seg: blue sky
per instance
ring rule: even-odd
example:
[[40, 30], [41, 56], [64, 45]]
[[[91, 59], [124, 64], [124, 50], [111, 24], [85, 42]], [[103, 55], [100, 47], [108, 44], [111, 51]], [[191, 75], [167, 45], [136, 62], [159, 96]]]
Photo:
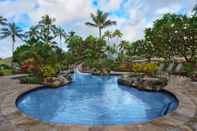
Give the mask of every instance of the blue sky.
[[[192, 9], [197, 1], [195, 0], [0, 0], [0, 15], [6, 17], [10, 21], [16, 21], [17, 25], [26, 30], [32, 25], [39, 21], [40, 17], [43, 15], [48, 14], [51, 16], [56, 18], [56, 23], [61, 26], [67, 31], [73, 30], [84, 37], [90, 34], [95, 35], [99, 35], [96, 29], [88, 27], [83, 23], [90, 20], [89, 13], [97, 11], [95, 10], [100, 9], [110, 13], [110, 18], [117, 21], [117, 26], [112, 27], [108, 28], [109, 30], [120, 29], [124, 34], [124, 39], [132, 41], [139, 39], [143, 37], [143, 32], [146, 27], [152, 26], [154, 20], [158, 18], [165, 13], [172, 13], [185, 14], [190, 15]], [[8, 38], [4, 40], [0, 40], [0, 57], [6, 58], [11, 55], [11, 43]], [[15, 45], [19, 46], [23, 44], [19, 39]]]

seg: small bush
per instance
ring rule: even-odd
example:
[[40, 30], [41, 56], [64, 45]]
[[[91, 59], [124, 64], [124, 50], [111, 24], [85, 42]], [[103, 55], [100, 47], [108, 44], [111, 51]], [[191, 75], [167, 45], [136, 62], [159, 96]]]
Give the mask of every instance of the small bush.
[[41, 82], [41, 81], [38, 77], [32, 76], [26, 76], [20, 79], [20, 81], [21, 83], [26, 84], [40, 84]]
[[143, 69], [145, 73], [152, 74], [156, 73], [156, 72], [158, 69], [158, 65], [156, 64], [145, 64]]
[[193, 71], [194, 73], [194, 68], [192, 64], [188, 63], [185, 63], [183, 66], [184, 70], [187, 74], [188, 75], [192, 75]]
[[132, 71], [136, 73], [140, 73], [143, 72], [143, 65], [141, 64], [133, 64], [132, 67]]
[[0, 76], [5, 76], [14, 74], [13, 73], [13, 71], [11, 67], [5, 64], [0, 64]]
[[0, 76], [6, 76], [14, 74], [12, 73], [14, 72], [10, 69], [1, 69], [0, 72]]
[[55, 68], [49, 65], [47, 65], [45, 66], [41, 69], [42, 76], [45, 78], [52, 77], [56, 75], [57, 73], [58, 72], [54, 69]]
[[9, 69], [11, 69], [11, 67], [5, 64], [0, 64], [0, 70]]
[[133, 64], [132, 67], [132, 71], [136, 73], [141, 73], [152, 74], [156, 73], [157, 69], [158, 71], [158, 65], [156, 64], [149, 63], [151, 64]]

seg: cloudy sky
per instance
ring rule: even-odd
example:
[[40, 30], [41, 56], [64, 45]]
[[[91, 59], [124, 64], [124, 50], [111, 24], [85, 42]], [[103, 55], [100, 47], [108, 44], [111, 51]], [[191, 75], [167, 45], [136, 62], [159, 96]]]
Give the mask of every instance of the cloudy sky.
[[[114, 27], [108, 28], [111, 30], [119, 28], [124, 34], [124, 39], [132, 41], [136, 40], [143, 37], [143, 32], [146, 27], [150, 27], [155, 19], [159, 18], [162, 14], [170, 12], [170, 13], [185, 14], [189, 15], [197, 0], [0, 0], [0, 15], [3, 16], [12, 22], [16, 22], [18, 26], [19, 26], [25, 30], [39, 21], [40, 17], [46, 14], [56, 18], [56, 23], [62, 26], [67, 32], [72, 30], [85, 37], [89, 34], [98, 35], [97, 30], [93, 28], [87, 27], [84, 23], [90, 20], [90, 13], [100, 9], [110, 13], [110, 18], [117, 21], [118, 25]], [[6, 58], [11, 55], [11, 43], [8, 38], [4, 40], [0, 40], [0, 57]], [[18, 40], [17, 42], [17, 46], [21, 46], [22, 42]]]

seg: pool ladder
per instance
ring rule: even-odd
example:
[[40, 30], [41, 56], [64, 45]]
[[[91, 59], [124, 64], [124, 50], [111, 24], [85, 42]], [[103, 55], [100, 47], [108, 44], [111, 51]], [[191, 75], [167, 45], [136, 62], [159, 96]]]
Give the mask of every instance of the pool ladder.
[[169, 111], [171, 107], [172, 103], [168, 103], [167, 105], [164, 105], [163, 109], [162, 107], [161, 115], [164, 116], [162, 115], [167, 115], [167, 114]]

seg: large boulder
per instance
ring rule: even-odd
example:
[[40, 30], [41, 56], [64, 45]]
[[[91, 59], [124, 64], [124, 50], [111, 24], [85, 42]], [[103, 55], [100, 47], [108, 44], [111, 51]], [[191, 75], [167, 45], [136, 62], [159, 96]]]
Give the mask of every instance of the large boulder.
[[55, 88], [63, 86], [68, 84], [71, 83], [71, 79], [67, 78], [63, 76], [59, 76], [57, 77], [50, 77], [45, 79], [43, 83], [45, 85], [49, 87]]
[[148, 77], [136, 76], [134, 77], [123, 77], [118, 80], [118, 83], [124, 85], [128, 85], [126, 86], [133, 87], [139, 89], [153, 91], [159, 91], [163, 89], [168, 83], [168, 80], [166, 78], [152, 77]]

